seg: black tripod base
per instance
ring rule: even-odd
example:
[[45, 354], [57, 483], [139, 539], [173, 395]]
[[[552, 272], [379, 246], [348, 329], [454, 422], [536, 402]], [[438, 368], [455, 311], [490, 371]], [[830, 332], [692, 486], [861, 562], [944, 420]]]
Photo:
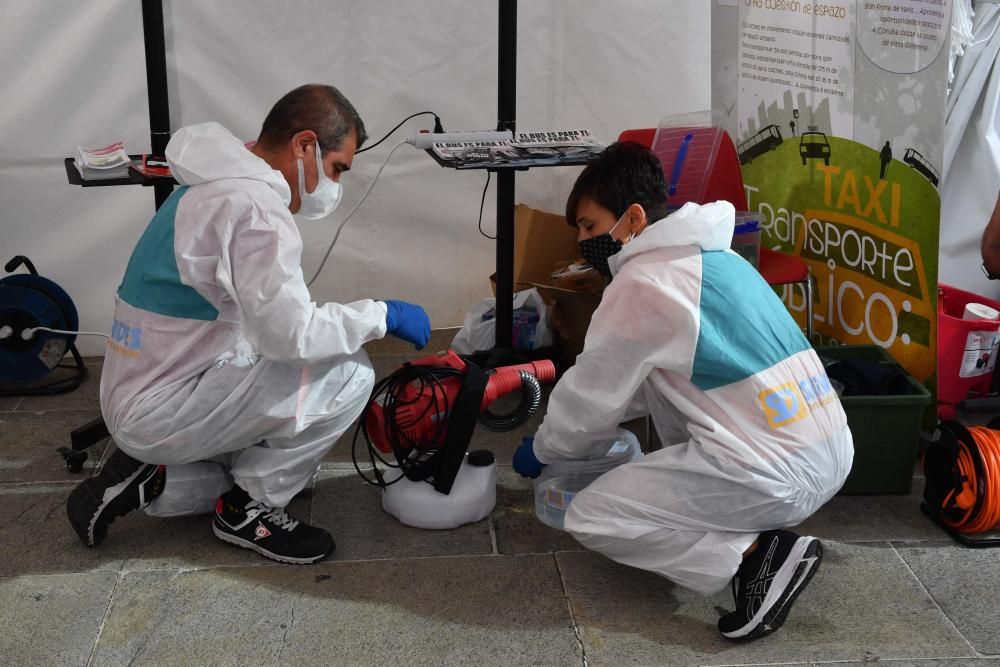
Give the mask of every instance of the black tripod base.
[[88, 458], [88, 453], [84, 450], [111, 436], [109, 432], [103, 418], [99, 417], [71, 431], [71, 448], [62, 447], [57, 450], [63, 458], [69, 471], [76, 473], [81, 472], [84, 464]]

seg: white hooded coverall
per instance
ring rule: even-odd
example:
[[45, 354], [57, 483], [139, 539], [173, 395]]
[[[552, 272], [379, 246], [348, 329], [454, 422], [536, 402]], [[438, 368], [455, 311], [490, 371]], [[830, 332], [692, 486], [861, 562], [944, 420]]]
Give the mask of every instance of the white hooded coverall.
[[565, 515], [565, 529], [584, 545], [624, 564], [652, 571], [699, 592], [712, 593], [725, 587], [740, 566], [742, 555], [762, 531], [795, 525], [810, 516], [839, 490], [851, 468], [854, 447], [844, 412], [822, 364], [775, 293], [748, 262], [729, 249], [734, 230], [734, 208], [726, 201], [702, 206], [690, 204], [646, 229], [609, 260], [614, 276], [594, 314], [581, 356], [552, 391], [544, 420], [534, 439], [534, 453], [544, 463], [598, 456], [609, 447], [620, 421], [650, 414], [664, 448], [608, 472], [576, 496]]
[[941, 282], [994, 299], [1000, 298], [1000, 286], [986, 278], [981, 269], [981, 238], [996, 204], [1000, 182], [1000, 0], [978, 0], [974, 5], [973, 39], [957, 63], [956, 76], [948, 101], [944, 133], [944, 157], [941, 187], [941, 224], [939, 277]]
[[362, 410], [374, 384], [374, 371], [361, 345], [386, 334], [386, 307], [374, 301], [318, 305], [312, 302], [300, 268], [302, 241], [288, 206], [292, 194], [284, 178], [218, 123], [206, 123], [180, 129], [167, 145], [166, 154], [175, 177], [182, 184], [158, 210], [134, 250], [116, 297], [115, 320], [101, 379], [101, 409], [114, 440], [124, 452], [143, 462], [168, 465], [165, 492], [146, 510], [159, 516], [212, 511], [217, 496], [229, 487], [227, 473], [255, 499], [282, 508], [311, 481], [323, 457]]

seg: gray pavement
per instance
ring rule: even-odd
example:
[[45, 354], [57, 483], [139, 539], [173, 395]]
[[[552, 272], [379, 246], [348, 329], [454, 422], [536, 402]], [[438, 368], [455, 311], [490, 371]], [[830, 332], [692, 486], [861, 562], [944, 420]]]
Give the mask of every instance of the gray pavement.
[[[4, 665], [618, 665], [794, 665], [884, 663], [933, 667], [1000, 663], [1000, 552], [960, 548], [918, 511], [922, 480], [918, 475], [909, 496], [837, 497], [800, 529], [824, 539], [827, 557], [780, 632], [754, 643], [731, 643], [718, 635], [714, 622], [733, 605], [729, 591], [705, 598], [648, 573], [625, 567], [585, 550], [567, 535], [542, 525], [534, 518], [531, 486], [506, 465], [518, 441], [534, 424], [506, 436], [479, 432], [472, 446], [494, 449], [500, 463], [497, 507], [488, 519], [450, 532], [405, 528], [381, 510], [377, 492], [358, 477], [350, 464], [349, 437], [336, 446], [308, 494], [293, 501], [289, 513], [331, 529], [339, 545], [333, 558], [316, 566], [282, 566], [215, 540], [207, 518], [155, 519], [139, 513], [118, 519], [99, 549], [82, 547], [65, 519], [65, 500], [74, 484], [93, 471], [114, 444], [95, 447], [84, 473], [68, 473], [54, 449], [69, 443], [69, 431], [97, 415], [100, 359], [92, 359], [92, 377], [75, 393], [64, 396], [0, 400], [0, 662]], [[378, 369], [385, 374], [415, 353], [391, 344], [370, 349]]]

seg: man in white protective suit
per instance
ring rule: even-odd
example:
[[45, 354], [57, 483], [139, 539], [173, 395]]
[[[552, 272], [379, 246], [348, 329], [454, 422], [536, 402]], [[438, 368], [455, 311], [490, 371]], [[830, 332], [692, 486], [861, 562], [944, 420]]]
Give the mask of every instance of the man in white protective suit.
[[659, 160], [638, 144], [613, 144], [580, 174], [567, 202], [567, 220], [578, 229], [582, 256], [612, 279], [589, 326], [583, 352], [552, 391], [542, 426], [514, 453], [514, 468], [523, 475], [535, 478], [548, 463], [605, 456], [621, 422], [649, 414], [665, 447], [606, 473], [573, 498], [565, 517], [565, 529], [585, 546], [622, 563], [656, 573], [684, 586], [709, 595], [732, 583], [737, 610], [720, 618], [718, 628], [731, 639], [754, 639], [776, 630], [818, 566], [823, 553], [819, 540], [782, 530], [807, 518], [839, 491], [851, 468], [854, 447], [844, 412], [823, 365], [783, 304], [750, 263], [729, 249], [734, 232], [734, 208], [729, 202], [685, 206], [667, 216], [667, 190]]
[[93, 547], [105, 538], [109, 522], [142, 506], [153, 516], [213, 513], [213, 533], [222, 540], [286, 563], [313, 563], [332, 553], [335, 543], [327, 531], [292, 518], [282, 508], [311, 483], [326, 452], [363, 410], [374, 384], [374, 370], [361, 344], [392, 334], [422, 348], [429, 340], [430, 324], [424, 309], [404, 302], [364, 300], [346, 304], [312, 302], [301, 269], [302, 240], [292, 214], [316, 221], [330, 215], [341, 199], [341, 176], [366, 138], [365, 127], [351, 103], [333, 86], [310, 84], [289, 92], [272, 107], [252, 150], [216, 122], [183, 127], [170, 139], [165, 155], [180, 186], [156, 212], [134, 250], [116, 296], [115, 320], [100, 381], [102, 414], [118, 448], [96, 477], [83, 481], [72, 493], [66, 505], [70, 522], [85, 544]]

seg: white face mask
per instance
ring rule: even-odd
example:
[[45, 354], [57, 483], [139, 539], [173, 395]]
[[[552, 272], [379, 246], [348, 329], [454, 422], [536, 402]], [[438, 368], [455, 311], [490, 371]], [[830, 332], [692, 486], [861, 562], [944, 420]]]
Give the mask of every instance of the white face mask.
[[298, 182], [300, 199], [301, 203], [297, 215], [309, 220], [319, 220], [331, 214], [337, 207], [342, 197], [342, 188], [340, 184], [327, 177], [324, 171], [322, 161], [322, 151], [317, 141], [315, 148], [318, 177], [317, 185], [313, 192], [309, 193], [305, 191], [305, 179], [302, 159], [297, 159], [298, 169]]

